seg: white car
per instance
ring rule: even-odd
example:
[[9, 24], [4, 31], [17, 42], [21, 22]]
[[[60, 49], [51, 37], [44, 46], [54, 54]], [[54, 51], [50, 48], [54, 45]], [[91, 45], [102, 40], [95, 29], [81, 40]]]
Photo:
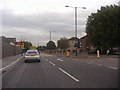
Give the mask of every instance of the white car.
[[27, 50], [27, 51], [24, 58], [25, 59], [25, 63], [30, 62], [28, 61], [33, 61], [34, 62], [35, 61], [40, 62], [40, 55], [38, 51], [39, 50], [34, 49], [36, 50]]

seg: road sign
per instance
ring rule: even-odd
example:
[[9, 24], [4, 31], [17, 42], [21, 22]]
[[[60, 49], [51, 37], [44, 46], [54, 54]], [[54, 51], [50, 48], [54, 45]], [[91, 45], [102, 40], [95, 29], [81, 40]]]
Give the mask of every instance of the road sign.
[[23, 49], [24, 49], [24, 42], [14, 42], [14, 45]]

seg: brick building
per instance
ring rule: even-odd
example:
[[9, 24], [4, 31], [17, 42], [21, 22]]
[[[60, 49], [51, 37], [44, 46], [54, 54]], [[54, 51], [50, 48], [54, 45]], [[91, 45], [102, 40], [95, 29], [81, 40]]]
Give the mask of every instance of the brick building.
[[85, 36], [81, 38], [80, 37], [80, 41], [81, 49], [80, 47], [81, 51], [88, 51], [89, 47], [90, 47], [89, 44], [87, 35]]
[[21, 48], [15, 46], [10, 44], [11, 42], [15, 42], [16, 40], [16, 38], [7, 38], [3, 36], [1, 36], [0, 39], [0, 51], [1, 49], [0, 54], [0, 58], [4, 58], [4, 57], [16, 55], [20, 54], [22, 50], [21, 49]]
[[96, 48], [92, 45], [90, 43], [87, 35], [85, 36], [84, 36], [81, 38], [80, 39], [81, 48], [79, 49], [83, 52], [91, 52], [95, 51]]
[[67, 49], [72, 50], [76, 49], [75, 48], [74, 45], [75, 47], [76, 42], [78, 42], [79, 38], [73, 37], [69, 39], [68, 38], [69, 48]]

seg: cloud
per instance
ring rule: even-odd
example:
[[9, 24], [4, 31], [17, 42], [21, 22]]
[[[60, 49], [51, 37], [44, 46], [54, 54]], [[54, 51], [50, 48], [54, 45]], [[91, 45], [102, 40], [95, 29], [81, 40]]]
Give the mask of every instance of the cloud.
[[[20, 41], [20, 36], [24, 37], [27, 40], [34, 42], [44, 42], [44, 43], [41, 44], [45, 44], [45, 42], [46, 40], [46, 44], [49, 39], [49, 31], [54, 31], [56, 32], [52, 33], [52, 38], [53, 40], [57, 40], [64, 36], [69, 38], [74, 36], [74, 14], [72, 13], [58, 13], [54, 12], [42, 13], [26, 15], [20, 15], [14, 14], [14, 12], [10, 10], [3, 10], [2, 19], [3, 31], [3, 35], [10, 36], [12, 36], [17, 37]], [[82, 17], [78, 16], [78, 33], [83, 33], [85, 29], [86, 20], [87, 12], [84, 18], [82, 14], [81, 13]]]
[[64, 0], [23, 0], [2, 0], [0, 4], [0, 8], [1, 8], [2, 6], [2, 10], [0, 9], [0, 13], [2, 11], [2, 26], [3, 32], [2, 34], [9, 37], [15, 37], [19, 40], [21, 40], [21, 35], [24, 40], [28, 40], [32, 42], [33, 42], [34, 45], [38, 45], [38, 41], [39, 42], [43, 45], [45, 45], [49, 39], [49, 31], [56, 31], [52, 33], [52, 40], [56, 41], [62, 37], [65, 37], [70, 38], [74, 36], [75, 36], [74, 21], [74, 8], [66, 8], [65, 5], [76, 6], [84, 6], [88, 9], [77, 9], [78, 13], [78, 36], [79, 38], [85, 35], [85, 31], [86, 21], [87, 17], [92, 13], [96, 12], [100, 7], [101, 5], [106, 6], [104, 5], [118, 4], [118, 1], [120, 0], [88, 0]]

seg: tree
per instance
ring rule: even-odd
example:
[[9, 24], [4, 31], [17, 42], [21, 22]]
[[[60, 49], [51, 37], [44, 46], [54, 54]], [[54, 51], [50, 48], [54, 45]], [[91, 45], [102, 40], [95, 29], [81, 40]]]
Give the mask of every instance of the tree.
[[46, 47], [44, 46], [39, 46], [36, 48], [40, 51], [46, 50]]
[[48, 50], [51, 50], [56, 49], [56, 45], [55, 44], [53, 41], [49, 41], [46, 46]]
[[69, 45], [68, 46], [68, 41], [66, 37], [65, 37], [61, 38], [61, 39], [57, 41], [57, 44], [58, 48], [63, 49], [67, 49]]
[[32, 43], [27, 41], [23, 41], [24, 43], [24, 47], [26, 50], [30, 49], [30, 46], [32, 46]]
[[106, 49], [110, 48], [112, 49], [114, 47], [119, 47], [120, 45], [119, 40], [120, 42], [120, 20], [117, 19], [120, 18], [120, 7], [115, 5], [109, 5], [111, 6], [101, 7], [101, 9], [96, 12], [98, 13], [93, 13], [88, 17], [86, 27], [86, 32], [88, 35], [88, 37], [91, 43], [92, 44], [97, 47], [100, 48]]

